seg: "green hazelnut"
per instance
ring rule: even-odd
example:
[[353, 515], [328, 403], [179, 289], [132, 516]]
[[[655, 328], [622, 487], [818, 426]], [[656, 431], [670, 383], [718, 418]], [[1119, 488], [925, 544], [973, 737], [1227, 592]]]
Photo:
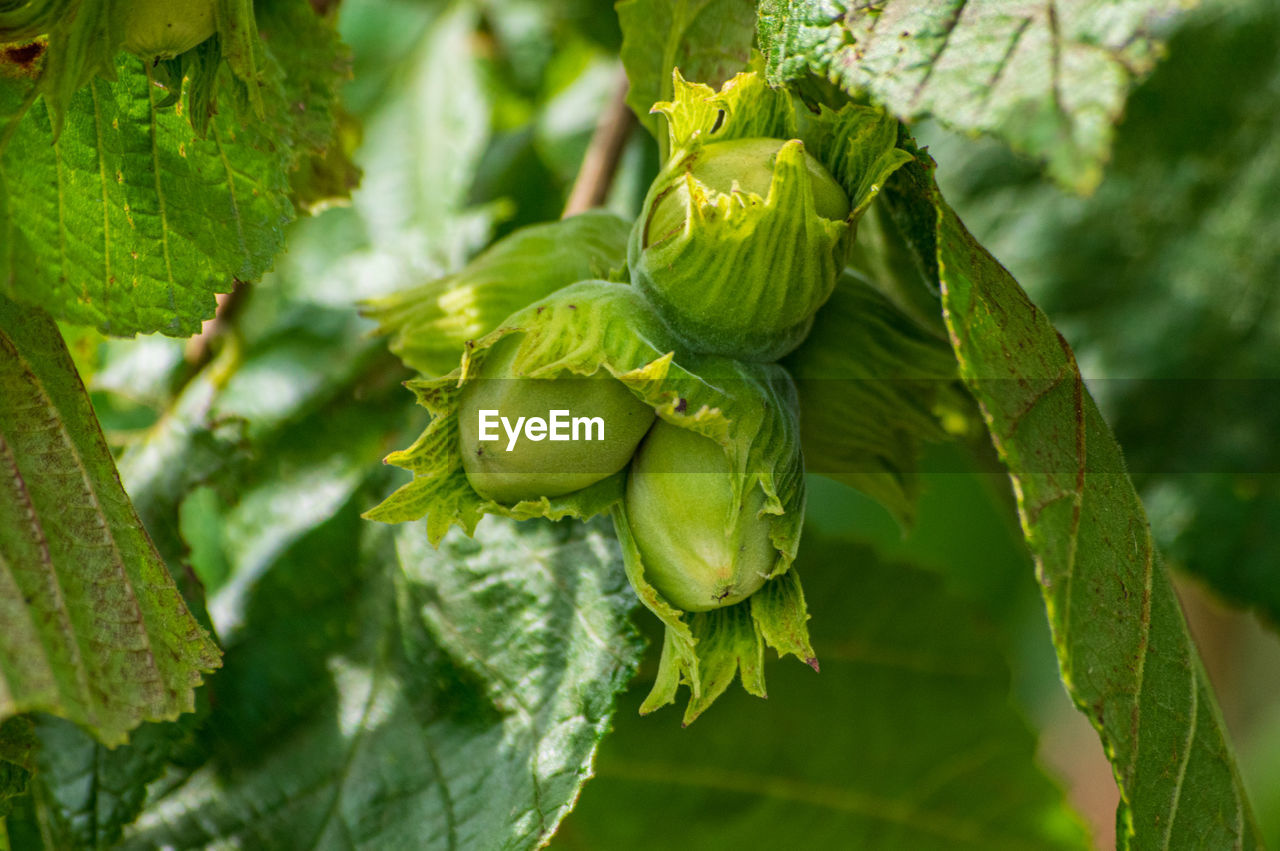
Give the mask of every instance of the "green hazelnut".
[[686, 611], [707, 611], [739, 603], [761, 588], [780, 556], [771, 539], [769, 518], [759, 515], [765, 504], [765, 493], [756, 486], [735, 503], [732, 471], [725, 449], [711, 439], [661, 420], [654, 425], [633, 459], [624, 497], [632, 535], [643, 561], [646, 580], [672, 604]]
[[775, 360], [798, 346], [811, 327], [814, 315], [831, 293], [849, 247], [851, 209], [845, 190], [798, 139], [742, 138], [697, 145], [677, 152], [652, 184], [627, 248], [633, 283], [644, 293], [669, 328], [692, 350], [760, 363]]
[[[734, 188], [766, 198], [772, 184], [777, 156], [786, 141], [772, 138], [747, 138], [711, 143], [691, 154], [684, 164], [685, 170], [704, 186], [719, 194], [729, 194]], [[644, 235], [643, 247], [647, 248], [675, 236], [684, 229], [688, 221], [689, 195], [687, 182], [677, 181], [671, 191], [661, 196], [651, 209]], [[843, 189], [822, 164], [806, 151], [804, 155], [804, 163], [813, 191], [815, 212], [830, 220], [844, 220], [850, 213], [849, 201]]]
[[125, 0], [119, 8], [124, 23], [124, 49], [146, 59], [166, 59], [184, 53], [208, 39], [216, 33], [215, 3], [211, 0]]
[[[476, 377], [461, 390], [457, 416], [462, 467], [475, 492], [500, 504], [511, 505], [521, 501], [559, 496], [583, 489], [623, 469], [654, 420], [654, 411], [603, 368], [589, 376], [563, 375], [552, 378], [529, 378], [521, 376], [514, 366], [524, 333], [508, 334], [489, 349]], [[537, 437], [515, 425], [536, 418], [548, 419], [552, 411], [567, 411], [570, 418], [600, 418], [599, 426], [584, 424], [576, 436], [580, 439], [552, 440], [550, 433]], [[481, 416], [486, 410], [489, 424], [499, 415], [507, 424], [491, 427], [486, 433], [499, 439], [482, 440]]]

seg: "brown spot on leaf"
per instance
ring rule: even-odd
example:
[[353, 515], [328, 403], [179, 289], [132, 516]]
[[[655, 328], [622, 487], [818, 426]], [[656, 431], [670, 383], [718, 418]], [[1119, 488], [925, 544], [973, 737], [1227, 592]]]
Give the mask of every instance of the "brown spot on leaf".
[[38, 65], [46, 49], [46, 43], [42, 41], [37, 41], [26, 44], [5, 46], [0, 51], [0, 65], [9, 76], [25, 76], [33, 78], [37, 76], [39, 71]]

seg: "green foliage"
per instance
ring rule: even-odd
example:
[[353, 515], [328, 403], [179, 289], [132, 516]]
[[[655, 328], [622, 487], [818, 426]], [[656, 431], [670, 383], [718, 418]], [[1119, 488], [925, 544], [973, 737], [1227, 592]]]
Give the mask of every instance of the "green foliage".
[[1172, 13], [1165, 5], [1142, 0], [1038, 6], [1004, 12], [990, 4], [951, 0], [939, 3], [897, 0], [879, 3], [854, 3], [847, 0], [762, 0], [760, 12], [760, 40], [772, 82], [792, 81], [809, 72], [831, 79], [852, 95], [868, 94], [903, 120], [929, 115], [961, 131], [990, 133], [1021, 152], [1046, 161], [1055, 180], [1084, 193], [1097, 186], [1129, 87], [1151, 70], [1160, 51], [1156, 35]]
[[1082, 203], [1041, 184], [1026, 166], [994, 147], [945, 138], [929, 140], [939, 159], [942, 187], [971, 228], [1040, 303], [1077, 350], [1092, 389], [1124, 448], [1129, 469], [1144, 498], [1157, 539], [1170, 564], [1187, 569], [1232, 601], [1255, 608], [1273, 624], [1280, 624], [1280, 588], [1274, 568], [1280, 555], [1274, 531], [1280, 521], [1279, 410], [1272, 387], [1280, 360], [1280, 307], [1266, 282], [1280, 277], [1275, 204], [1280, 188], [1280, 119], [1269, 94], [1280, 81], [1280, 61], [1272, 47], [1280, 35], [1280, 14], [1272, 2], [1208, 3], [1169, 41], [1169, 56], [1128, 101], [1126, 122], [1117, 130], [1114, 162], [1094, 198]]
[[563, 287], [581, 280], [606, 278], [625, 264], [625, 246], [631, 224], [610, 212], [592, 211], [563, 220], [524, 228], [495, 243], [456, 273], [376, 299], [364, 307], [364, 313], [378, 323], [378, 333], [390, 337], [387, 346], [409, 367], [426, 376], [441, 375], [454, 370], [464, 345], [488, 334], [513, 313]]
[[44, 829], [55, 848], [113, 848], [121, 839], [124, 828], [135, 820], [143, 807], [147, 784], [159, 777], [179, 746], [187, 743], [200, 715], [187, 713], [173, 723], [146, 723], [132, 733], [129, 744], [112, 751], [67, 721], [46, 717], [40, 718], [35, 728], [39, 739], [37, 781], [45, 811]]
[[75, 4], [62, 0], [35, 0], [18, 4], [9, 3], [0, 15], [0, 43], [33, 41], [45, 35], [38, 68], [22, 73], [19, 78], [30, 76], [36, 79], [29, 84], [31, 98], [42, 93], [48, 104], [54, 126], [61, 129], [73, 94], [92, 78], [99, 75], [109, 78], [114, 77], [114, 58], [124, 39], [126, 10], [108, 0], [92, 0]]
[[[246, 113], [227, 104], [214, 116], [214, 89], [239, 81], [220, 68], [213, 50], [199, 50], [174, 73], [166, 66], [152, 66], [124, 52], [107, 64], [110, 79], [88, 77], [65, 92], [66, 108], [75, 120], [61, 123], [57, 98], [49, 94], [32, 105], [33, 84], [21, 76], [0, 78], [0, 114], [11, 116], [0, 145], [0, 213], [9, 248], [0, 251], [0, 289], [11, 298], [39, 305], [59, 319], [97, 326], [104, 333], [127, 335], [157, 331], [178, 336], [192, 335], [213, 313], [215, 292], [229, 292], [235, 280], [258, 280], [283, 246], [283, 227], [295, 216], [291, 196], [315, 201], [322, 189], [345, 194], [351, 179], [319, 182], [313, 160], [335, 146], [333, 89], [344, 70], [331, 26], [320, 21], [302, 0], [281, 0], [264, 6], [264, 21], [277, 32], [280, 56], [263, 69], [231, 61], [252, 83], [231, 88], [262, 114], [269, 104], [269, 120], [241, 121]], [[250, 10], [225, 12], [219, 7], [225, 56], [249, 48], [233, 48], [226, 26], [252, 39], [253, 51], [262, 54]], [[176, 108], [183, 72], [192, 74], [185, 109]], [[61, 54], [52, 42], [46, 53], [43, 82], [56, 73], [50, 64]], [[297, 188], [290, 187], [290, 174], [304, 164]]]
[[[1188, 17], [1140, 0], [1009, 12], [989, 1], [623, 0], [615, 25], [604, 0], [216, 0], [216, 35], [170, 59], [143, 63], [118, 51], [123, 6], [106, 0], [12, 3], [0, 12], [0, 847], [1082, 847], [1085, 833], [1040, 764], [1055, 765], [1055, 735], [1039, 750], [1024, 718], [1070, 697], [1096, 727], [1122, 794], [1116, 843], [1122, 848], [1261, 847], [1274, 739], [1231, 730], [1259, 787], [1255, 827], [1217, 705], [1102, 409], [1117, 426], [1172, 563], [1183, 563], [1235, 597], [1275, 616], [1273, 528], [1279, 502], [1257, 461], [1272, 462], [1271, 395], [1225, 388], [1216, 378], [1272, 376], [1274, 311], [1266, 284], [1279, 272], [1269, 238], [1275, 203], [1274, 43], [1280, 28], [1272, 0], [1222, 1]], [[803, 344], [783, 364], [738, 364], [679, 339], [624, 268], [623, 239], [669, 146], [799, 137], [851, 200], [848, 262]], [[626, 468], [585, 490], [518, 509], [488, 504], [466, 484], [452, 405], [499, 339], [527, 379], [603, 373], [665, 422], [684, 427], [724, 457], [731, 489], [675, 488], [644, 528], [629, 515]], [[665, 556], [705, 555], [755, 570], [750, 596], [710, 612], [674, 608], [646, 574]], [[934, 144], [954, 206], [997, 251], [1080, 350], [1087, 372], [1205, 380], [1194, 395], [1183, 382], [1092, 382], [1093, 404], [1070, 347], [959, 219], [900, 121], [932, 117], [983, 137]], [[552, 223], [579, 171], [612, 184], [607, 209]], [[606, 145], [619, 64], [645, 128]], [[163, 337], [125, 341], [65, 323], [86, 323], [108, 333], [191, 335], [213, 312], [213, 293], [238, 288], [207, 332], [187, 344]], [[715, 184], [744, 205], [773, 182], [773, 164]], [[738, 520], [755, 559], [715, 549]], [[751, 67], [724, 92], [670, 84], [673, 71], [718, 84]], [[793, 290], [780, 250], [752, 262]], [[765, 645], [809, 663], [770, 670], [765, 694]], [[679, 717], [639, 717], [690, 689]], [[1098, 183], [1130, 87], [1114, 168]], [[631, 621], [654, 629], [643, 666]], [[1171, 32], [1172, 61], [1141, 83]], [[724, 275], [744, 313], [752, 301], [741, 278]]]
[[742, 694], [728, 694], [699, 724], [684, 730], [627, 712], [643, 694], [645, 675], [625, 699], [614, 734], [602, 746], [595, 779], [551, 847], [558, 849], [639, 847], [636, 838], [654, 836], [654, 813], [661, 813], [662, 830], [690, 848], [835, 847], [936, 849], [987, 848], [1063, 849], [1087, 847], [1082, 827], [1063, 802], [1061, 792], [1032, 765], [1035, 738], [1007, 702], [1008, 672], [990, 628], [975, 622], [964, 605], [944, 592], [937, 580], [906, 564], [881, 562], [871, 550], [844, 539], [825, 538], [808, 529], [798, 562], [812, 599], [814, 645], [823, 662], [821, 675], [790, 665], [773, 670], [769, 701], [755, 701]]
[[621, 56], [630, 84], [626, 101], [645, 127], [658, 139], [663, 161], [669, 152], [662, 122], [650, 111], [655, 103], [673, 100], [672, 69], [679, 68], [686, 78], [717, 86], [745, 68], [749, 61], [756, 16], [754, 5], [750, 0], [620, 0], [617, 11], [624, 35]]
[[95, 80], [73, 97], [69, 108], [82, 118], [67, 124], [56, 143], [48, 109], [37, 103], [22, 120], [0, 159], [0, 175], [9, 196], [5, 229], [19, 233], [30, 252], [21, 265], [9, 265], [1, 276], [9, 296], [41, 305], [60, 319], [95, 325], [105, 332], [125, 335], [159, 330], [174, 335], [191, 335], [213, 312], [215, 291], [229, 291], [234, 278], [258, 279], [282, 245], [283, 226], [292, 216], [286, 176], [290, 153], [251, 126], [240, 128], [229, 114], [214, 120], [207, 139], [200, 139], [184, 117], [157, 107], [163, 95], [140, 59], [121, 53], [115, 84]]
[[1210, 685], [1191, 640], [1176, 597], [1153, 542], [1143, 508], [1126, 474], [1119, 448], [1084, 385], [1070, 347], [1026, 297], [1011, 276], [975, 242], [952, 212], [940, 202], [939, 259], [947, 320], [964, 379], [982, 407], [993, 440], [1015, 483], [1023, 526], [1039, 572], [1064, 681], [1077, 704], [1099, 730], [1121, 786], [1122, 806], [1117, 815], [1117, 844], [1146, 846], [1191, 832], [1213, 846], [1255, 847], [1260, 842]]
[[456, 534], [438, 551], [428, 547], [421, 525], [403, 527], [393, 542], [387, 529], [360, 521], [352, 502], [239, 587], [228, 587], [228, 668], [212, 687], [217, 707], [202, 738], [203, 765], [158, 793], [122, 847], [297, 846], [533, 847], [548, 837], [576, 798], [613, 709], [613, 697], [631, 676], [638, 648], [624, 620], [633, 605], [613, 544], [595, 527], [490, 520], [470, 540]]
[[272, 62], [260, 76], [268, 79], [279, 68], [281, 99], [268, 115], [257, 116], [252, 120], [270, 120], [276, 140], [291, 149], [293, 158], [290, 175], [291, 198], [295, 206], [309, 211], [347, 197], [359, 181], [360, 174], [350, 157], [359, 136], [342, 102], [343, 85], [351, 75], [349, 50], [341, 41], [331, 13], [327, 18], [317, 13], [312, 3], [293, 0], [276, 0], [250, 4], [256, 15], [257, 33]]
[[193, 689], [219, 662], [217, 647], [192, 617], [122, 489], [115, 466], [56, 325], [37, 309], [24, 308], [0, 295], [0, 456], [8, 470], [0, 496], [0, 601], [6, 626], [0, 635], [0, 719], [35, 710], [58, 714], [86, 727], [107, 744], [118, 744], [143, 720], [170, 720], [193, 707]]
[[[34, 754], [38, 745], [33, 727], [28, 717], [18, 716], [0, 722], [0, 825], [13, 807], [14, 799], [26, 794], [31, 775], [35, 768]], [[0, 826], [0, 839], [3, 838], [3, 830]]]
[[956, 377], [955, 359], [947, 343], [915, 324], [885, 297], [859, 277], [846, 273], [821, 311], [805, 343], [783, 362], [797, 381], [805, 462], [808, 472], [831, 477], [877, 498], [905, 528], [911, 525], [920, 488], [917, 467], [922, 442], [945, 440], [951, 432], [968, 430], [966, 397], [953, 385]]

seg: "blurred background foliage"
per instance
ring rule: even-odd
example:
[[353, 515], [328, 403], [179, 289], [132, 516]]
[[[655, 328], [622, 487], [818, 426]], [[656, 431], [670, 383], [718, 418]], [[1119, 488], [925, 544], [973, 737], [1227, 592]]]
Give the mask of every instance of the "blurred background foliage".
[[[50, 781], [41, 804], [66, 834], [111, 842], [143, 806], [142, 839], [158, 806], [218, 750], [247, 728], [261, 745], [336, 696], [309, 685], [354, 645], [369, 583], [383, 582], [390, 544], [356, 518], [395, 478], [376, 461], [420, 430], [424, 415], [398, 383], [409, 376], [354, 310], [358, 301], [452, 271], [495, 239], [520, 226], [559, 217], [596, 120], [618, 87], [620, 34], [611, 4], [602, 0], [496, 0], [448, 4], [426, 0], [344, 0], [339, 19], [355, 65], [346, 89], [347, 139], [364, 179], [350, 202], [295, 223], [273, 273], [241, 294], [213, 331], [191, 342], [157, 337], [107, 339], [78, 327], [65, 330], [139, 513], [176, 574], [200, 580], [229, 665], [213, 679], [214, 717], [166, 735], [146, 731], [127, 757], [97, 749], [85, 760], [116, 761], [122, 774], [150, 783], [149, 800], [83, 801], [77, 765], [42, 765]], [[1280, 579], [1280, 297], [1280, 2], [1212, 0], [1182, 20], [1157, 71], [1131, 97], [1104, 180], [1091, 198], [1069, 196], [1000, 145], [926, 125], [914, 128], [939, 163], [939, 182], [954, 208], [1065, 334], [1122, 445], [1168, 561], [1186, 577], [1182, 590], [1269, 844], [1280, 845]], [[980, 637], [992, 717], [1063, 786], [1102, 847], [1111, 840], [1115, 784], [1096, 740], [1061, 688], [1032, 566], [1016, 526], [1008, 484], [986, 445], [951, 445], [930, 450], [916, 526], [905, 535], [880, 505], [841, 484], [814, 478], [810, 494], [809, 578], [822, 595], [814, 629], [874, 635], [862, 593], [896, 586], [885, 564], [901, 563], [905, 624], [920, 616], [919, 600], [931, 599]], [[920, 735], [909, 719], [876, 715], [876, 700], [919, 700], [935, 718], [967, 712], [956, 693], [930, 686], [889, 695], [837, 654], [815, 699], [845, 701], [850, 711], [810, 714], [803, 701], [779, 696], [761, 710], [739, 694], [677, 737], [673, 717], [640, 718], [625, 698], [581, 802], [558, 841], [565, 848], [638, 845], [657, 822], [708, 841], [743, 800], [708, 767], [708, 798], [691, 807], [688, 790], [635, 776], [636, 755], [735, 749], [744, 764], [771, 765], [778, 735], [821, 735], [824, 746], [851, 759], [873, 739]], [[626, 150], [607, 205], [630, 218], [658, 164], [656, 144], [638, 130]], [[1028, 835], [1078, 847], [1079, 827], [1046, 783], [1036, 800], [1044, 818]], [[814, 815], [754, 810], [754, 836], [806, 829]], [[735, 733], [719, 726], [741, 709], [759, 726]], [[34, 826], [19, 811], [9, 821], [15, 848]], [[776, 690], [814, 688], [780, 665]], [[260, 609], [272, 588], [288, 590], [289, 607]], [[286, 672], [244, 655], [251, 652], [295, 661]], [[606, 818], [638, 801], [644, 802], [634, 822]], [[639, 692], [657, 659], [652, 646], [640, 669]], [[1029, 803], [1009, 798], [1006, 806], [1025, 815]]]

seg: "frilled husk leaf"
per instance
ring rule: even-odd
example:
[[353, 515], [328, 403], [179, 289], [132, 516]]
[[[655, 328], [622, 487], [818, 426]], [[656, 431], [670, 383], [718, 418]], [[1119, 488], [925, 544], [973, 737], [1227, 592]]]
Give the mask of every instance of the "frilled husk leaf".
[[783, 362], [797, 382], [800, 403], [802, 440], [808, 472], [828, 476], [863, 491], [885, 505], [904, 527], [912, 524], [919, 487], [917, 464], [923, 442], [945, 440], [967, 430], [965, 393], [957, 382], [956, 361], [948, 343], [918, 326], [878, 291], [853, 274], [846, 273], [802, 346]]
[[499, 240], [457, 272], [365, 303], [361, 312], [378, 323], [376, 333], [389, 337], [388, 346], [407, 366], [426, 376], [439, 376], [455, 368], [464, 345], [493, 331], [510, 315], [569, 284], [591, 278], [607, 278], [624, 266], [630, 223], [610, 212], [592, 211], [562, 220], [523, 228]]
[[666, 116], [672, 152], [669, 160], [676, 160], [680, 151], [688, 152], [715, 142], [754, 138], [801, 139], [809, 153], [821, 162], [844, 188], [855, 216], [876, 197], [889, 176], [914, 156], [908, 151], [897, 147], [898, 123], [880, 108], [850, 103], [837, 110], [821, 105], [816, 113], [795, 99], [785, 88], [770, 88], [757, 72], [742, 72], [723, 84], [719, 92], [704, 84], [686, 82], [677, 70], [673, 72], [674, 95], [671, 101], [655, 104], [652, 111]]
[[[683, 720], [690, 724], [719, 696], [738, 673], [748, 692], [764, 697], [763, 648], [767, 643], [781, 655], [792, 654], [817, 668], [805, 625], [808, 617], [798, 579], [791, 570], [800, 539], [805, 497], [794, 386], [784, 370], [776, 365], [743, 363], [708, 355], [689, 362], [700, 379], [711, 383], [721, 396], [718, 406], [725, 416], [720, 438], [696, 422], [686, 425], [723, 445], [733, 471], [733, 515], [757, 486], [766, 495], [761, 514], [770, 520], [770, 539], [779, 554], [770, 578], [759, 591], [738, 604], [707, 612], [687, 613], [670, 604], [647, 580], [643, 561], [629, 522], [625, 502], [614, 505], [613, 516], [629, 579], [641, 600], [666, 626], [658, 677], [640, 711], [647, 713], [673, 702], [680, 684], [688, 685], [691, 695]], [[660, 411], [659, 416], [678, 425], [685, 424]]]
[[[672, 153], [650, 190], [628, 246], [628, 259], [634, 280], [658, 308], [661, 315], [686, 342], [699, 350], [758, 360], [773, 360], [795, 347], [806, 334], [814, 313], [829, 297], [847, 255], [856, 222], [888, 177], [912, 155], [896, 147], [897, 123], [880, 109], [850, 104], [837, 111], [823, 107], [815, 114], [795, 103], [787, 90], [769, 88], [755, 72], [739, 74], [716, 92], [707, 85], [687, 82], [675, 71], [673, 100], [653, 107], [667, 117]], [[712, 143], [755, 138], [792, 140], [778, 153], [767, 198], [736, 188], [725, 194], [701, 183], [690, 171], [704, 148]], [[806, 150], [827, 168], [847, 194], [852, 212], [845, 221], [832, 221], [817, 214], [804, 155]], [[649, 233], [649, 226], [660, 201], [683, 181], [686, 192], [685, 229], [674, 235]]]

